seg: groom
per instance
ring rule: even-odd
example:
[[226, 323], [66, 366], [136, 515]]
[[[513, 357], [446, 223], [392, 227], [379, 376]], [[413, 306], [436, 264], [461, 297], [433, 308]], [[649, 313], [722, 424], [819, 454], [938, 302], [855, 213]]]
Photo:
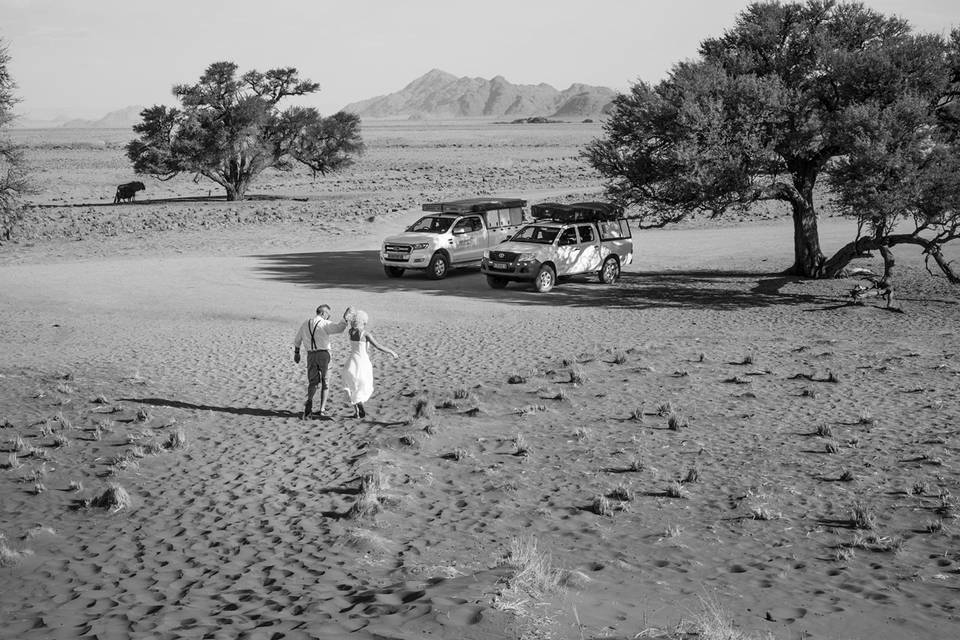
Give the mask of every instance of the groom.
[[347, 325], [346, 318], [351, 309], [348, 306], [343, 315], [343, 321], [334, 323], [330, 319], [330, 305], [322, 304], [317, 307], [315, 317], [307, 319], [300, 327], [294, 340], [294, 363], [300, 363], [300, 344], [306, 345], [308, 383], [307, 398], [301, 416], [302, 420], [309, 418], [312, 412], [313, 400], [316, 390], [320, 387], [320, 399], [319, 414], [321, 418], [327, 417], [325, 411], [329, 391], [328, 384], [328, 369], [330, 361], [330, 335], [343, 332]]

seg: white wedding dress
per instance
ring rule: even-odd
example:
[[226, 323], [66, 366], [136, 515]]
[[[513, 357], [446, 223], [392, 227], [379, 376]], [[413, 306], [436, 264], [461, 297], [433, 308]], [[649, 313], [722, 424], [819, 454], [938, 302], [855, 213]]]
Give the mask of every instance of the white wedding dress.
[[349, 334], [350, 355], [344, 367], [343, 376], [344, 385], [352, 404], [362, 403], [367, 401], [373, 393], [373, 378], [372, 365], [367, 350], [367, 342], [366, 335], [361, 331], [351, 330]]

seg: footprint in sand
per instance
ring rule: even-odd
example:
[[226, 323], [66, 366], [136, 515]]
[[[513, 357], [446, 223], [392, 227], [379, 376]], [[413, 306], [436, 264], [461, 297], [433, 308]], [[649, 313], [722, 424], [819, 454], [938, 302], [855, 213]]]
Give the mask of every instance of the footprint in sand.
[[800, 607], [777, 607], [766, 611], [765, 618], [770, 621], [790, 624], [806, 616], [807, 610]]

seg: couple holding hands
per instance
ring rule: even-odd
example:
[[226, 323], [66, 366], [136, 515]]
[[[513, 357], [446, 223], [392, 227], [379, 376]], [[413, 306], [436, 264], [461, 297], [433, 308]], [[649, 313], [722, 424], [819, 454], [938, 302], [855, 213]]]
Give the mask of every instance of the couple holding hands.
[[342, 373], [343, 382], [354, 410], [354, 417], [365, 418], [364, 404], [373, 393], [373, 377], [372, 366], [367, 349], [369, 345], [396, 358], [400, 357], [395, 351], [380, 345], [366, 329], [369, 318], [366, 312], [347, 307], [340, 322], [330, 321], [330, 305], [322, 304], [317, 307], [315, 316], [306, 320], [299, 329], [294, 340], [294, 362], [300, 363], [300, 347], [305, 346], [308, 382], [307, 398], [301, 416], [305, 420], [313, 414], [313, 399], [318, 388], [320, 392], [319, 417], [327, 418], [326, 410], [329, 392], [328, 381], [328, 370], [330, 362], [330, 336], [348, 330], [350, 353]]

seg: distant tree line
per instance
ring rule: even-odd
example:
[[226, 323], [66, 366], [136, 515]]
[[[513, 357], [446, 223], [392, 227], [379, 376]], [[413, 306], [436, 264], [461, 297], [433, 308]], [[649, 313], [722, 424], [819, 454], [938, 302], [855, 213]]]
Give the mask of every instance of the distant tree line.
[[[809, 277], [835, 277], [856, 257], [876, 248], [892, 261], [891, 247], [901, 244], [919, 245], [954, 283], [960, 280], [941, 252], [943, 245], [960, 235], [960, 29], [948, 37], [914, 33], [906, 20], [883, 15], [860, 4], [842, 4], [829, 0], [812, 0], [805, 3], [758, 2], [747, 6], [727, 33], [701, 42], [698, 58], [676, 64], [666, 79], [653, 86], [641, 81], [616, 99], [602, 136], [584, 148], [583, 157], [604, 176], [607, 196], [624, 206], [635, 207], [645, 226], [664, 226], [698, 212], [718, 217], [768, 199], [783, 201], [791, 208], [794, 231], [794, 274]], [[858, 220], [858, 236], [828, 259], [820, 250], [815, 186], [825, 183], [842, 212]]]

